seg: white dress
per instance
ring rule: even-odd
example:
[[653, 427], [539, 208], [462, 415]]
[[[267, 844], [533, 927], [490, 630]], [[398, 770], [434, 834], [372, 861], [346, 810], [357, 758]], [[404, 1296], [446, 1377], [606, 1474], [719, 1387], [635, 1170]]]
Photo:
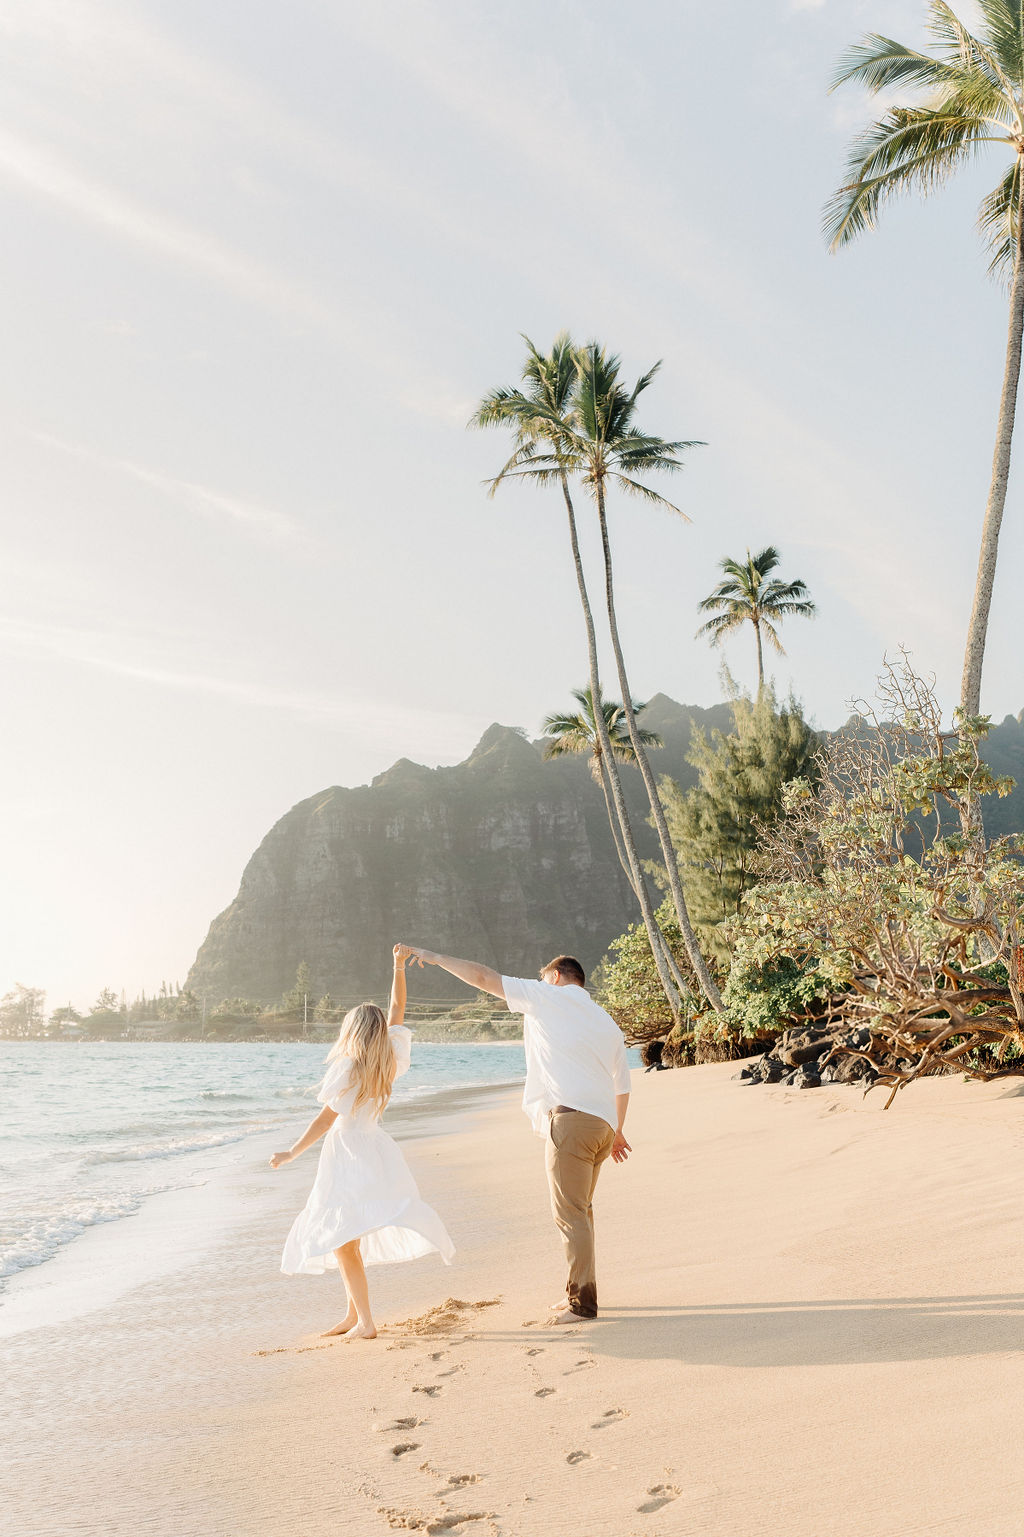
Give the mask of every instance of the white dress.
[[[337, 1112], [337, 1118], [325, 1137], [314, 1184], [305, 1208], [295, 1220], [285, 1244], [281, 1267], [285, 1274], [319, 1274], [337, 1269], [333, 1250], [355, 1239], [361, 1239], [361, 1254], [365, 1265], [410, 1260], [436, 1251], [449, 1264], [455, 1249], [437, 1213], [420, 1198], [417, 1185], [396, 1142], [383, 1129], [374, 1107], [365, 1103], [353, 1112], [355, 1089], [350, 1082], [351, 1059], [341, 1057], [330, 1064], [317, 1098]], [[412, 1033], [406, 1026], [389, 1029], [396, 1060], [396, 1078], [410, 1067]]]

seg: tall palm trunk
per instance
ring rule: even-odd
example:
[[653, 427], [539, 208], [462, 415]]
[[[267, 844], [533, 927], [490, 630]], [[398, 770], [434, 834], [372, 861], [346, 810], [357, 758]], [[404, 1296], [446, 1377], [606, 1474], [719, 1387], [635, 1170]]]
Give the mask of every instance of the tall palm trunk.
[[[639, 902], [639, 893], [626, 856], [621, 827], [614, 809], [603, 754], [599, 753], [595, 755], [606, 806], [606, 810], [620, 864]], [[685, 998], [690, 991], [662, 931], [656, 924], [657, 939], [662, 949], [666, 964], [681, 995]], [[644, 881], [642, 869], [639, 880]]]
[[596, 765], [605, 803], [607, 815], [619, 862], [635, 895], [636, 894], [633, 874], [628, 863], [619, 822], [613, 805], [607, 771], [605, 767], [603, 754], [599, 749], [594, 761]]
[[598, 477], [596, 483], [597, 503], [605, 570], [607, 607], [610, 631], [626, 719], [637, 763], [644, 779], [680, 928], [688, 958], [703, 992], [714, 1011], [724, 1013], [721, 994], [702, 953], [691, 924], [678, 871], [678, 865], [657, 787], [637, 726], [618, 630], [614, 599], [614, 587], [610, 543], [607, 526], [603, 477]]
[[761, 627], [758, 619], [754, 619], [753, 622], [755, 630], [757, 649], [758, 679], [758, 693], [760, 697], [764, 685], [763, 647], [762, 642]]
[[[610, 785], [614, 805], [618, 818], [634, 890], [640, 904], [643, 920], [663, 990], [675, 1024], [681, 1023], [682, 1012], [680, 995], [671, 977], [650, 899], [646, 889], [617, 769], [613, 756], [603, 709], [595, 630], [579, 546], [576, 519], [567, 477], [563, 473], [561, 481], [568, 517], [571, 544], [580, 598], [586, 624], [591, 697], [594, 704], [594, 721]], [[635, 732], [635, 723], [630, 729]]]
[[998, 542], [1008, 482], [1024, 330], [1024, 221], [1019, 199], [1024, 179], [1024, 162], [1018, 158], [1017, 171], [1018, 196], [1017, 213], [1017, 233], [1009, 308], [1010, 314], [1006, 357], [989, 494], [985, 514], [975, 591], [967, 639], [961, 687], [961, 709], [968, 715], [979, 715], [982, 671], [992, 593], [997, 563]]

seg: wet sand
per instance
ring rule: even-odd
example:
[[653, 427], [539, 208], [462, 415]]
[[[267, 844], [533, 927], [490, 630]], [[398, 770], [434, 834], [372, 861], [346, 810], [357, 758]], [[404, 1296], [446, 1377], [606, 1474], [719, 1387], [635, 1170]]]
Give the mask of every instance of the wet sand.
[[20, 1534], [152, 1534], [156, 1537], [313, 1537], [409, 1530], [495, 1537], [657, 1537], [661, 1533], [746, 1537], [1019, 1537], [1024, 1480], [1012, 1443], [1024, 1399], [1024, 1291], [1019, 1280], [1024, 1184], [1024, 1085], [921, 1082], [884, 1114], [881, 1096], [838, 1087], [806, 1092], [739, 1086], [728, 1066], [634, 1077], [630, 1163], [603, 1171], [597, 1197], [602, 1318], [557, 1330], [544, 1317], [563, 1280], [559, 1245], [547, 1215], [542, 1149], [507, 1091], [463, 1109], [450, 1127], [405, 1143], [424, 1196], [440, 1209], [460, 1250], [451, 1270], [435, 1258], [371, 1272], [382, 1335], [361, 1345], [319, 1339], [344, 1306], [335, 1279], [278, 1275], [280, 1242], [312, 1179], [315, 1153], [275, 1175], [255, 1160], [236, 1176], [236, 1218], [229, 1235], [103, 1308], [4, 1341], [7, 1424], [14, 1428], [1, 1491], [11, 1530]]

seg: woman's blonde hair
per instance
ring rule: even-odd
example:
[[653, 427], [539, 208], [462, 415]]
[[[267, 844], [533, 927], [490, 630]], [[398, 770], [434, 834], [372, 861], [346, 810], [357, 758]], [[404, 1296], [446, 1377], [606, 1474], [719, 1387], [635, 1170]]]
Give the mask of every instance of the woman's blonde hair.
[[374, 1003], [362, 1003], [349, 1011], [343, 1019], [338, 1039], [327, 1056], [328, 1063], [343, 1057], [352, 1060], [351, 1085], [356, 1088], [353, 1111], [365, 1104], [373, 1105], [378, 1116], [382, 1114], [390, 1098], [396, 1071], [396, 1061], [384, 1010]]

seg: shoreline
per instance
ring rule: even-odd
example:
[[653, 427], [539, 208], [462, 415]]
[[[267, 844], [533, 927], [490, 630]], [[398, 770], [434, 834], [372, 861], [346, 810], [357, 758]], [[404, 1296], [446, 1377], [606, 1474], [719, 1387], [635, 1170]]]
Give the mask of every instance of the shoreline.
[[[337, 1037], [338, 1030], [298, 1037], [294, 1033], [238, 1037], [211, 1035], [202, 1036], [164, 1037], [151, 1035], [102, 1037], [0, 1036], [0, 1045], [52, 1045], [56, 1046], [129, 1045], [217, 1046], [222, 1045], [304, 1045], [313, 1046], [330, 1045]], [[524, 1044], [523, 1034], [480, 1038], [463, 1038], [456, 1033], [450, 1035], [424, 1036], [414, 1027], [415, 1042], [422, 1046], [438, 1045], [468, 1047], [473, 1046], [493, 1047]]]
[[[52, 1257], [8, 1275], [0, 1292], [0, 1341], [55, 1323], [67, 1323], [109, 1306], [133, 1287], [150, 1284], [213, 1249], [226, 1226], [230, 1230], [246, 1217], [245, 1187], [255, 1170], [263, 1166], [288, 1132], [284, 1120], [279, 1127], [246, 1133], [213, 1154], [214, 1165], [202, 1182], [188, 1183], [147, 1196], [136, 1210], [117, 1219], [88, 1227]], [[517, 1095], [521, 1087], [515, 1080], [425, 1091], [389, 1106], [385, 1126], [396, 1141], [404, 1144], [444, 1133], [451, 1121], [458, 1127], [494, 1098]], [[312, 1177], [318, 1150], [312, 1149], [289, 1169], [304, 1168]]]
[[[1019, 1283], [1019, 1224], [1024, 1195], [1020, 1086], [923, 1079], [887, 1111], [854, 1088], [748, 1090], [729, 1063], [633, 1078], [629, 1163], [603, 1171], [596, 1198], [602, 1314], [596, 1322], [553, 1329], [544, 1312], [563, 1281], [560, 1247], [548, 1214], [542, 1151], [508, 1089], [447, 1114], [404, 1146], [424, 1198], [439, 1210], [459, 1249], [450, 1271], [436, 1257], [370, 1271], [379, 1339], [354, 1345], [319, 1337], [342, 1310], [335, 1277], [282, 1277], [277, 1270], [282, 1240], [312, 1181], [311, 1155], [275, 1174], [250, 1159], [238, 1182], [239, 1222], [209, 1249], [75, 1323], [36, 1328], [5, 1345], [11, 1432], [6, 1510], [20, 1537], [146, 1531], [147, 1537], [334, 1536], [339, 1527], [363, 1537], [409, 1528], [456, 1537], [546, 1537], [565, 1529], [584, 1537], [821, 1537], [1017, 1537], [1024, 1484], [991, 1429], [1019, 1413], [1024, 1300]], [[942, 1459], [920, 1457], [920, 1446], [942, 1446]]]

